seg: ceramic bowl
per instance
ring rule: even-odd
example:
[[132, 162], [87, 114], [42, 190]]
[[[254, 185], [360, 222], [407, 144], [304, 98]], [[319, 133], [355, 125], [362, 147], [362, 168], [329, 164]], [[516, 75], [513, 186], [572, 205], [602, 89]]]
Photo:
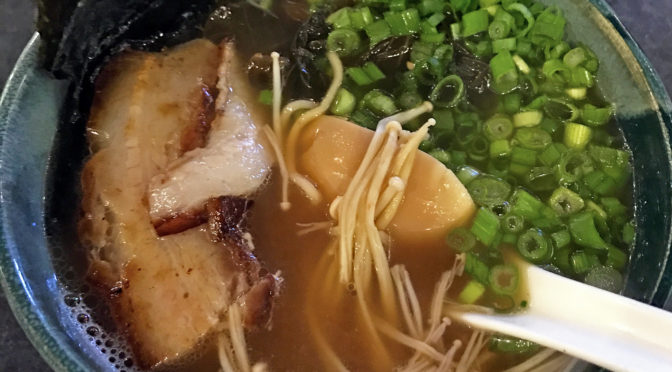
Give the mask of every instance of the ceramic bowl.
[[[28, 45], [19, 60], [0, 100], [0, 281], [13, 311], [32, 343], [52, 368], [59, 371], [110, 371], [126, 369], [123, 358], [119, 358], [120, 349], [111, 354], [115, 340], [103, 340], [101, 334], [86, 333], [90, 324], [80, 314], [83, 305], [78, 298], [66, 297], [74, 291], [86, 291], [81, 288], [74, 289], [68, 281], [69, 272], [62, 273], [67, 250], [76, 249], [71, 230], [56, 228], [71, 221], [54, 220], [49, 208], [57, 207], [57, 216], [77, 216], [78, 206], [74, 198], [61, 191], [54, 192], [58, 176], [53, 174], [53, 167], [78, 167], [77, 163], [59, 155], [68, 150], [66, 139], [81, 134], [68, 132], [68, 128], [59, 127], [59, 113], [67, 93], [66, 84], [52, 79], [40, 67], [38, 56], [40, 37], [35, 35]], [[672, 266], [669, 259], [671, 236], [672, 199], [671, 186], [672, 159], [668, 134], [670, 129], [672, 104], [661, 82], [643, 53], [605, 2], [601, 0], [547, 0], [543, 3], [560, 6], [568, 19], [567, 32], [570, 39], [583, 42], [597, 53], [601, 62], [599, 79], [606, 98], [617, 104], [617, 119], [634, 156], [634, 190], [635, 210], [638, 232], [626, 277], [624, 295], [661, 307], [672, 308]]]

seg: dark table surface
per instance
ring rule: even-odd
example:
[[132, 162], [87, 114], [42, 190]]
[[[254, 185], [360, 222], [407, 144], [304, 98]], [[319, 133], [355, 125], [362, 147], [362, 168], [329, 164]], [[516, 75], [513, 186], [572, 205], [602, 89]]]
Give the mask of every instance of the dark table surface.
[[[607, 0], [650, 59], [654, 67], [659, 73], [668, 90], [672, 92], [672, 50], [669, 46], [672, 35], [672, 0]], [[35, 11], [33, 2], [25, 0], [0, 0], [0, 87], [3, 87], [13, 65], [22, 49], [32, 34]], [[0, 371], [46, 371], [50, 368], [45, 364], [20, 329], [4, 298], [4, 294], [0, 291]]]

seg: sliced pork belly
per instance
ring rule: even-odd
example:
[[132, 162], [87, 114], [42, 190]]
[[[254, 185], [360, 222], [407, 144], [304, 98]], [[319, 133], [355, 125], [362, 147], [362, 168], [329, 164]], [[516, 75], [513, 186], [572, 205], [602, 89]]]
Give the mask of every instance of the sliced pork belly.
[[[113, 59], [101, 74], [88, 127], [93, 156], [84, 166], [82, 177], [82, 217], [80, 221], [80, 240], [91, 249], [90, 278], [110, 294], [112, 311], [120, 329], [126, 332], [141, 367], [169, 366], [191, 355], [208, 341], [213, 333], [221, 329], [220, 319], [235, 300], [243, 305], [246, 327], [262, 327], [268, 322], [273, 298], [276, 292], [276, 280], [260, 264], [250, 250], [249, 237], [245, 232], [244, 217], [250, 203], [245, 199], [225, 196], [230, 190], [220, 189], [215, 198], [199, 199], [199, 220], [209, 223], [159, 238], [150, 217], [147, 192], [150, 181], [173, 164], [207, 143], [213, 113], [212, 104], [217, 92], [218, 71], [222, 49], [205, 40], [196, 40], [162, 53], [129, 52]], [[248, 177], [250, 173], [265, 175], [269, 165], [260, 161], [246, 162], [246, 156], [255, 157], [264, 152], [263, 146], [254, 144], [250, 121], [224, 122], [221, 114], [217, 125], [246, 138], [247, 146], [239, 147], [229, 156], [249, 165], [243, 172], [238, 168], [228, 170], [227, 176], [236, 179]], [[235, 102], [237, 98], [229, 92], [218, 95]], [[247, 186], [246, 193], [255, 192], [254, 186]]]
[[[219, 94], [216, 104], [216, 113], [206, 146], [192, 150], [176, 161], [170, 164], [166, 172], [156, 176], [151, 180], [149, 194], [150, 213], [159, 233], [170, 233], [188, 226], [187, 221], [193, 221], [201, 215], [203, 204], [206, 200], [219, 195], [232, 195], [243, 196], [252, 194], [264, 183], [270, 171], [270, 163], [269, 154], [262, 143], [261, 134], [255, 123], [263, 123], [268, 119], [257, 114], [266, 110], [256, 109], [257, 100], [254, 92], [250, 89], [242, 63], [238, 60], [232, 43], [225, 43], [222, 48], [222, 63], [219, 69]], [[161, 226], [167, 223], [171, 228]]]

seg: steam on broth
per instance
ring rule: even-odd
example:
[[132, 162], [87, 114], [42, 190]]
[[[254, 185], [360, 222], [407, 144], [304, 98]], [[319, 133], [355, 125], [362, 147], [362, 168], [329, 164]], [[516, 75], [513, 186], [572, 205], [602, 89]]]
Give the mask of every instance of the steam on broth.
[[[635, 230], [628, 202], [629, 154], [613, 123], [614, 106], [603, 101], [595, 84], [599, 61], [589, 47], [563, 42], [565, 21], [560, 11], [533, 1], [452, 1], [433, 0], [326, 2], [222, 2], [203, 27], [205, 35], [219, 44], [201, 38], [158, 52], [127, 51], [111, 59], [99, 78], [88, 128], [92, 156], [83, 167], [83, 196], [79, 238], [89, 250], [89, 279], [106, 293], [114, 322], [127, 337], [140, 368], [199, 369], [234, 371], [291, 370], [444, 371], [563, 370], [573, 359], [527, 341], [473, 329], [452, 322], [444, 309], [456, 307], [502, 312], [525, 311], [525, 282], [508, 258], [516, 254], [551, 271], [618, 292]], [[249, 32], [252, 23], [268, 36], [261, 38]]]

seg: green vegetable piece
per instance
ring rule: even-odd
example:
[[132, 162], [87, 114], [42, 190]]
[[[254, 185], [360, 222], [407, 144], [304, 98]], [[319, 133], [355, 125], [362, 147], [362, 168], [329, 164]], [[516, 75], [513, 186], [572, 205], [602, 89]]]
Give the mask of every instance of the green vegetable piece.
[[555, 7], [549, 7], [536, 18], [536, 21], [530, 32], [530, 40], [535, 44], [545, 46], [551, 45], [560, 41], [564, 35], [564, 30], [566, 22], [559, 9]]
[[471, 231], [476, 237], [480, 241], [487, 246], [491, 245], [499, 228], [500, 221], [494, 213], [485, 208], [480, 208], [477, 213], [472, 225]]
[[451, 161], [451, 157], [450, 153], [445, 150], [436, 148], [428, 152], [428, 154], [445, 165], [450, 165]]
[[327, 50], [335, 52], [342, 57], [346, 57], [354, 55], [358, 53], [362, 45], [360, 36], [357, 31], [349, 28], [339, 28], [328, 34], [327, 41]]
[[542, 201], [541, 201], [524, 190], [519, 187], [514, 193], [511, 199], [511, 212], [523, 216], [527, 220], [533, 220], [539, 218], [543, 209], [545, 206]]
[[369, 24], [364, 27], [365, 32], [370, 40], [370, 45], [373, 46], [386, 39], [392, 35], [390, 28], [385, 20], [379, 20]]
[[529, 110], [531, 111], [526, 111], [518, 113], [513, 116], [513, 123], [516, 128], [525, 127], [531, 127], [536, 126], [540, 124], [543, 118], [543, 112], [536, 110]]
[[475, 179], [480, 176], [481, 173], [476, 169], [469, 166], [465, 165], [458, 168], [456, 172], [457, 177], [463, 185], [467, 186]]
[[511, 264], [502, 264], [500, 265], [496, 265], [491, 268], [489, 279], [490, 287], [496, 294], [505, 295], [512, 295], [516, 293], [519, 283], [519, 273], [517, 267]]
[[596, 228], [593, 214], [589, 212], [582, 212], [569, 217], [569, 227], [572, 238], [575, 243], [583, 247], [599, 250], [608, 250], [608, 245], [602, 238]]
[[367, 7], [362, 7], [349, 13], [350, 21], [350, 27], [356, 30], [361, 30], [365, 29], [365, 27], [374, 22], [374, 18], [369, 8]]
[[272, 90], [266, 89], [259, 91], [258, 101], [263, 104], [268, 105], [272, 105], [273, 95], [273, 94]]
[[514, 89], [518, 84], [518, 73], [514, 61], [509, 51], [502, 51], [494, 56], [490, 61], [490, 65], [494, 81], [494, 87], [498, 93], [507, 93]]
[[542, 129], [536, 128], [523, 127], [518, 129], [514, 135], [514, 139], [523, 147], [528, 149], [537, 151], [545, 149], [552, 141], [551, 135]]
[[588, 58], [585, 51], [581, 46], [576, 48], [572, 49], [565, 54], [563, 58], [563, 63], [569, 67], [572, 68], [576, 67], [583, 63]]
[[566, 147], [564, 145], [557, 143], [553, 143], [540, 153], [538, 157], [539, 161], [546, 166], [551, 167], [557, 164], [560, 159], [562, 154], [566, 151]]
[[533, 263], [538, 264], [549, 262], [552, 257], [553, 250], [542, 230], [535, 228], [531, 228], [519, 236], [516, 247], [521, 256], [525, 259]]
[[618, 270], [623, 270], [626, 265], [628, 257], [627, 257], [626, 253], [619, 249], [612, 246], [610, 246], [608, 251], [606, 260], [605, 264]]
[[458, 296], [458, 301], [464, 304], [473, 304], [481, 298], [485, 292], [485, 286], [477, 281], [471, 280], [460, 293]]
[[485, 136], [491, 141], [506, 139], [510, 138], [513, 133], [513, 124], [511, 120], [505, 115], [500, 114], [496, 114], [485, 122], [483, 129]]
[[585, 205], [584, 200], [576, 193], [564, 187], [559, 187], [550, 196], [548, 204], [559, 216], [566, 216], [577, 213], [583, 209]]
[[580, 110], [576, 106], [565, 100], [557, 99], [549, 99], [543, 104], [544, 111], [548, 117], [565, 122], [570, 121], [576, 120], [579, 116]]
[[581, 111], [581, 118], [584, 124], [593, 127], [601, 126], [605, 124], [609, 121], [612, 116], [614, 111], [613, 106], [609, 106], [602, 108], [600, 108], [588, 103], [584, 105]]
[[464, 95], [464, 84], [461, 78], [456, 75], [449, 75], [439, 81], [433, 89], [430, 95], [430, 100], [435, 106], [444, 108], [453, 107], [461, 100]]
[[[488, 207], [499, 205], [505, 202], [511, 193], [511, 186], [506, 181], [490, 176], [479, 176], [472, 180], [467, 187], [468, 190], [475, 203], [481, 206]], [[485, 242], [483, 243], [490, 244]]]
[[489, 343], [489, 349], [494, 352], [509, 354], [520, 354], [531, 353], [539, 349], [539, 345], [533, 342], [510, 336], [498, 334], [491, 336]]
[[462, 31], [461, 33], [463, 37], [467, 37], [488, 30], [489, 22], [489, 15], [485, 9], [482, 9], [470, 12], [463, 15], [462, 20]]
[[532, 30], [535, 24], [535, 19], [529, 9], [524, 5], [520, 3], [513, 3], [505, 6], [505, 10], [509, 12], [517, 12], [521, 14], [525, 20], [527, 26], [521, 30], [519, 30], [516, 36], [520, 38], [525, 37], [529, 31]]
[[[525, 220], [522, 216], [515, 214], [508, 214], [502, 218], [502, 231], [510, 233], [517, 233], [523, 230], [525, 224]], [[517, 237], [516, 240], [509, 243], [514, 243], [517, 241]]]
[[393, 98], [392, 98], [381, 91], [376, 89], [374, 89], [366, 94], [361, 101], [361, 105], [366, 108], [370, 110], [375, 114], [382, 116], [389, 116], [399, 111], [394, 102]]
[[476, 239], [474, 235], [467, 229], [463, 227], [459, 227], [452, 230], [446, 237], [445, 241], [447, 245], [451, 249], [456, 252], [466, 252], [470, 251], [475, 247], [476, 243]]
[[334, 12], [327, 17], [325, 21], [336, 29], [345, 28], [351, 26], [350, 14], [353, 8], [345, 7]]
[[355, 96], [347, 90], [343, 88], [340, 88], [337, 93], [330, 107], [331, 113], [338, 116], [347, 116], [354, 111], [357, 102]]
[[511, 161], [518, 164], [525, 165], [530, 167], [536, 165], [536, 152], [533, 150], [526, 149], [522, 147], [517, 146], [513, 146], [511, 153]]
[[573, 123], [568, 123], [565, 125], [564, 140], [564, 145], [571, 149], [583, 150], [589, 142], [591, 138], [592, 134], [592, 129], [589, 127], [581, 124]]
[[550, 234], [551, 240], [554, 244], [555, 248], [563, 248], [567, 246], [571, 243], [571, 236], [568, 230], [567, 229], [563, 229], [553, 233], [551, 235]]
[[510, 156], [512, 148], [508, 140], [504, 139], [496, 140], [490, 144], [490, 158], [505, 158]]
[[465, 267], [465, 272], [473, 279], [485, 285], [488, 285], [489, 279], [490, 270], [486, 264], [473, 253], [469, 252], [466, 254]]

